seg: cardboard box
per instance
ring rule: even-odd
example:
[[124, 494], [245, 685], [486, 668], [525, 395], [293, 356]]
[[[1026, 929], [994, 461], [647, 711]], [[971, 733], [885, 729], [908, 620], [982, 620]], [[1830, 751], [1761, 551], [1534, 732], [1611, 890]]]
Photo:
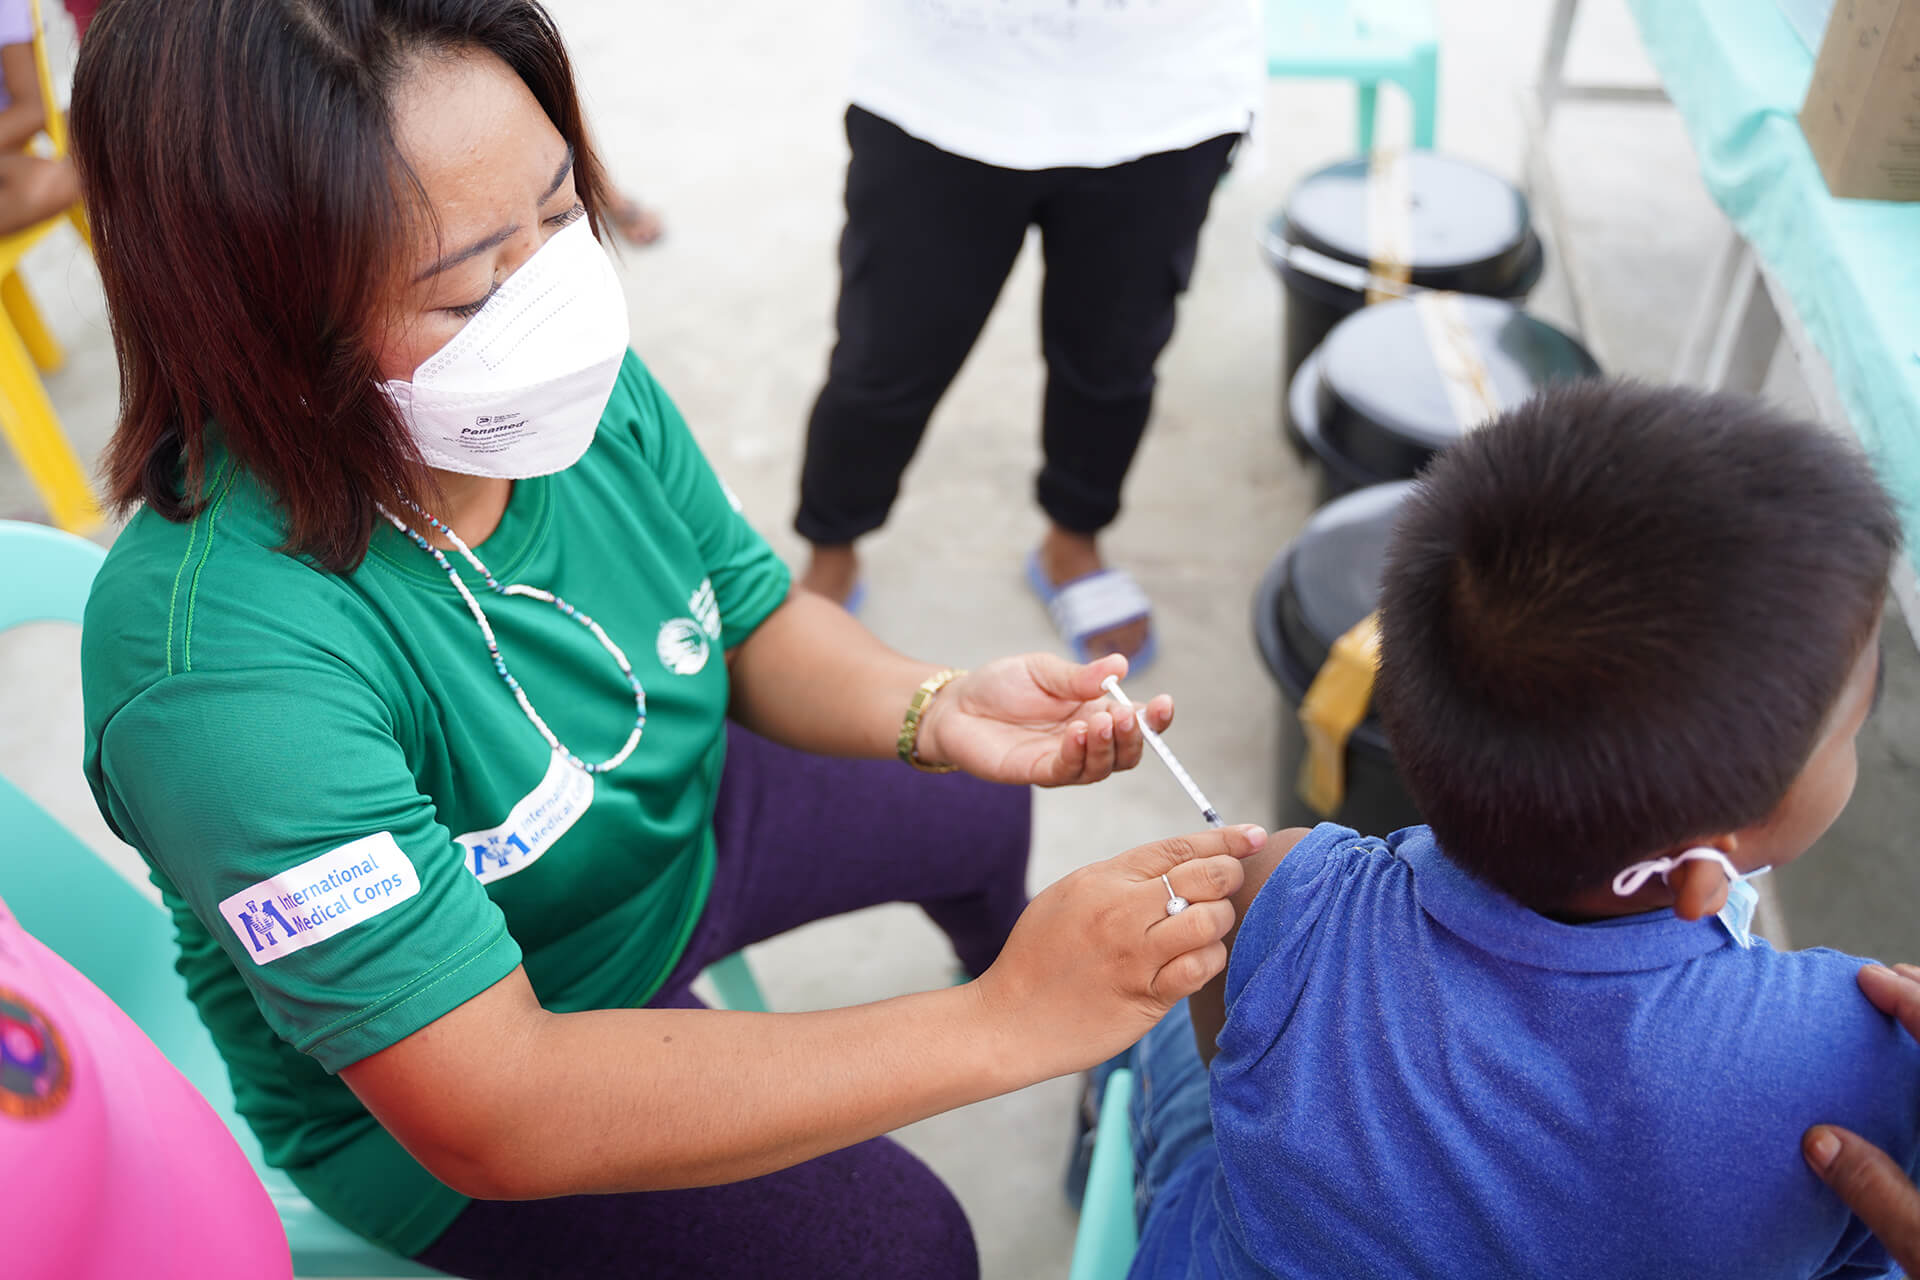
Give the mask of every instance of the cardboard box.
[[1825, 33], [1799, 121], [1833, 196], [1887, 200], [1920, 201], [1920, 0], [1836, 0]]

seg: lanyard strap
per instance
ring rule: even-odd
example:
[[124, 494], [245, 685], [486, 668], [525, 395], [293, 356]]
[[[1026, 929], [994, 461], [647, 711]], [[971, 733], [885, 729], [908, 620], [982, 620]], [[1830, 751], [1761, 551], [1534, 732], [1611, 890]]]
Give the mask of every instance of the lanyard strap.
[[510, 672], [482, 606], [444, 554], [413, 528], [381, 504], [377, 509], [393, 526], [431, 556], [447, 574], [472, 615], [486, 643], [495, 670], [515, 698], [522, 711], [552, 749], [576, 767], [592, 775], [608, 771], [626, 761], [641, 739], [647, 715], [644, 689], [624, 653], [593, 619], [550, 591], [519, 584], [501, 585], [482, 561], [452, 529], [416, 505], [407, 505], [435, 531], [443, 535], [483, 579], [487, 588], [497, 595], [529, 597], [553, 605], [560, 613], [585, 627], [613, 658], [634, 695], [636, 714], [634, 725], [623, 746], [614, 755], [598, 763], [586, 762], [563, 745], [534, 707], [516, 678]]

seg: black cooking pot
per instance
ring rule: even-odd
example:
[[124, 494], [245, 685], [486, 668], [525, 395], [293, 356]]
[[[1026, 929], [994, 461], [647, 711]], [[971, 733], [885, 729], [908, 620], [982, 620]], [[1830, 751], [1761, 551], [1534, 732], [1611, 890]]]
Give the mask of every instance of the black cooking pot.
[[[1520, 301], [1526, 298], [1545, 268], [1544, 246], [1532, 229], [1528, 201], [1515, 186], [1467, 161], [1418, 150], [1405, 155], [1409, 264], [1413, 285]], [[1266, 252], [1285, 289], [1282, 328], [1281, 418], [1287, 424], [1287, 388], [1299, 367], [1340, 320], [1366, 303], [1362, 289], [1326, 279], [1287, 260], [1286, 249], [1295, 245], [1351, 266], [1366, 267], [1371, 260], [1368, 158], [1356, 158], [1324, 168], [1299, 181], [1268, 226]], [[1287, 425], [1296, 446], [1304, 445]]]
[[[1412, 478], [1434, 454], [1456, 442], [1468, 429], [1451, 399], [1434, 351], [1431, 332], [1412, 300], [1389, 300], [1346, 317], [1297, 372], [1290, 390], [1291, 422], [1321, 465], [1320, 502], [1369, 485]], [[1518, 405], [1549, 384], [1599, 375], [1598, 364], [1577, 339], [1503, 301], [1461, 295], [1456, 299], [1463, 332], [1486, 371], [1493, 396], [1501, 407]]]
[[1396, 772], [1385, 733], [1371, 711], [1350, 737], [1346, 752], [1346, 788], [1343, 804], [1330, 816], [1314, 812], [1298, 794], [1297, 782], [1306, 754], [1306, 737], [1297, 717], [1301, 702], [1335, 641], [1377, 607], [1386, 544], [1398, 509], [1413, 485], [1403, 481], [1356, 491], [1320, 509], [1264, 573], [1254, 601], [1255, 633], [1263, 658], [1282, 696], [1277, 807], [1279, 827], [1311, 826], [1329, 818], [1368, 834], [1381, 835], [1421, 821]]

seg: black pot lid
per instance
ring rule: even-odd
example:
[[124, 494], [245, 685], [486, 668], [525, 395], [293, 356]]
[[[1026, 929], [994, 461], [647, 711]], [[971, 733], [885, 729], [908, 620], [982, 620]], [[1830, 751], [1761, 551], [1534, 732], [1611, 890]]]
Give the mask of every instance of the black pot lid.
[[[1408, 249], [1413, 281], [1425, 286], [1496, 295], [1506, 294], [1536, 253], [1527, 198], [1512, 184], [1469, 162], [1428, 151], [1404, 152]], [[1283, 238], [1347, 262], [1365, 265], [1374, 258], [1369, 159], [1357, 158], [1331, 165], [1302, 179], [1293, 189], [1274, 228]]]
[[1297, 700], [1325, 661], [1333, 643], [1377, 607], [1386, 548], [1397, 512], [1414, 485], [1406, 481], [1369, 487], [1343, 496], [1320, 509], [1269, 568], [1256, 601], [1256, 631], [1266, 662], [1275, 679]]
[[[1505, 301], [1459, 294], [1382, 302], [1343, 318], [1316, 353], [1315, 422], [1323, 456], [1330, 452], [1351, 466], [1339, 468], [1376, 481], [1412, 477], [1432, 455], [1454, 443], [1481, 421], [1477, 407], [1489, 402], [1497, 410], [1519, 405], [1550, 384], [1599, 375], [1598, 363], [1576, 339]], [[1486, 401], [1475, 398], [1461, 380], [1463, 361], [1484, 369]], [[1452, 379], [1443, 370], [1443, 359], [1456, 370]]]

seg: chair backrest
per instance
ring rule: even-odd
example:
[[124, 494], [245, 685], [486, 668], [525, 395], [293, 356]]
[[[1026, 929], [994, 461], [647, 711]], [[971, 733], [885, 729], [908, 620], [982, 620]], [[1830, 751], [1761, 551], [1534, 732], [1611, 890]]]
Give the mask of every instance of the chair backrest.
[[48, 621], [80, 623], [91, 585], [106, 552], [98, 546], [71, 534], [39, 525], [0, 519], [0, 579], [5, 589], [0, 591], [0, 631], [28, 622]]
[[228, 1072], [172, 964], [177, 953], [169, 914], [144, 897], [82, 841], [4, 778], [0, 778], [0, 829], [8, 833], [0, 855], [0, 894], [23, 927], [91, 980], [131, 1018], [206, 1099], [257, 1165], [261, 1157], [248, 1129], [237, 1121]]
[[[147, 899], [87, 845], [4, 777], [0, 781], [0, 895], [24, 927], [85, 975], [129, 1015], [206, 1098], [257, 1164], [259, 1153], [248, 1128], [235, 1122], [231, 1080], [173, 965], [176, 953], [172, 923], [165, 911]], [[79, 537], [36, 525], [0, 520], [0, 631], [35, 620], [79, 623], [90, 586], [105, 552]]]
[[68, 140], [65, 115], [60, 108], [54, 91], [46, 45], [41, 0], [31, 0], [34, 36], [33, 43], [34, 56], [45, 120], [44, 130], [50, 139], [55, 156], [65, 156], [68, 152]]

